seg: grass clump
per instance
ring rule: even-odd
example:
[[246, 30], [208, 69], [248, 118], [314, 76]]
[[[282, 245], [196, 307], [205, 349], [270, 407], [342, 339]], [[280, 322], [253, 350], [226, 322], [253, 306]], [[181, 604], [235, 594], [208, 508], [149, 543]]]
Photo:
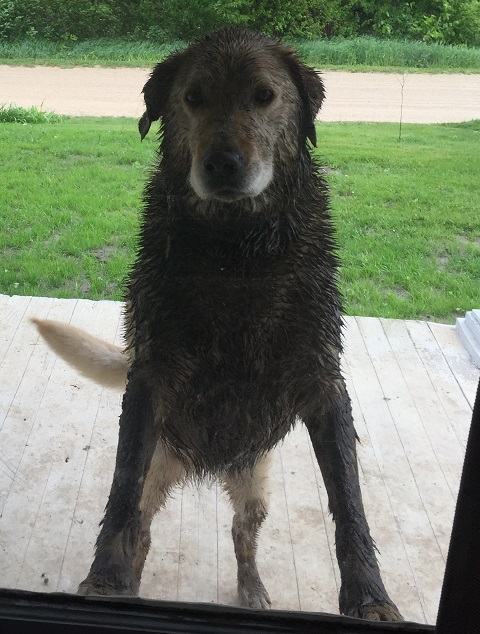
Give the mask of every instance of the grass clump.
[[67, 120], [65, 116], [51, 112], [43, 111], [34, 106], [27, 108], [21, 107], [14, 104], [7, 105], [5, 104], [0, 104], [0, 123], [38, 124], [51, 123], [62, 123]]

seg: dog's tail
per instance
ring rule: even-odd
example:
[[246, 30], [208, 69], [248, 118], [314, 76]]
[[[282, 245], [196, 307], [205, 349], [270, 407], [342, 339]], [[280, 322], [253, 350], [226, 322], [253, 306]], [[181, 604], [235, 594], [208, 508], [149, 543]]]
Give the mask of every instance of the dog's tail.
[[129, 357], [121, 348], [91, 335], [80, 329], [65, 323], [51, 320], [42, 320], [34, 318], [32, 320], [41, 335], [54, 352], [79, 371], [84, 376], [104, 386], [120, 389], [125, 389], [127, 374], [129, 367]]

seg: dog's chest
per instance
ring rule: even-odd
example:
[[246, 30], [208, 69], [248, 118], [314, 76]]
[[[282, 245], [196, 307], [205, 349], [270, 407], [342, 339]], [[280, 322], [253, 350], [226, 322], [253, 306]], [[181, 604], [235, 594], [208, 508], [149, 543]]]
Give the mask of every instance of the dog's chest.
[[213, 358], [235, 355], [237, 359], [253, 363], [272, 353], [282, 333], [291, 329], [292, 313], [294, 309], [291, 299], [291, 291], [293, 284], [293, 274], [269, 261], [241, 262], [224, 259], [205, 258], [201, 261], [192, 258], [184, 260], [172, 269], [165, 281], [165, 295], [171, 302], [171, 317], [177, 322], [171, 326], [184, 328], [186, 342], [204, 354], [210, 353]]
[[316, 380], [323, 345], [317, 335], [317, 319], [308, 306], [308, 292], [302, 290], [302, 275], [294, 261], [283, 254], [245, 257], [238, 249], [204, 249], [197, 240], [193, 249], [188, 243], [174, 244], [167, 262], [141, 262], [142, 280], [132, 286], [136, 330], [140, 331], [150, 365], [157, 379], [165, 416], [164, 435], [171, 445], [202, 462], [202, 468], [209, 470], [224, 468], [235, 462], [245, 464], [273, 446], [288, 432], [302, 403], [318, 391]]
[[278, 384], [289, 373], [308, 371], [308, 365], [301, 359], [302, 349], [311, 348], [321, 353], [321, 344], [317, 335], [320, 313], [312, 308], [312, 296], [318, 293], [319, 282], [312, 283], [311, 267], [301, 266], [302, 258], [287, 249], [269, 251], [266, 247], [269, 238], [256, 235], [250, 244], [234, 240], [216, 240], [207, 233], [179, 232], [170, 241], [167, 258], [160, 258], [158, 246], [145, 251], [134, 273], [131, 296], [135, 311], [134, 329], [156, 358], [162, 360], [162, 368], [167, 363], [175, 367], [178, 359], [188, 358], [191, 367], [213, 380], [254, 381], [269, 377]]
[[292, 285], [291, 275], [267, 262], [236, 264], [231, 259], [191, 258], [184, 250], [183, 257], [169, 263], [169, 268], [158, 275], [155, 288], [150, 284], [150, 298], [142, 301], [146, 314], [135, 314], [142, 326], [149, 325], [148, 339], [165, 413], [164, 434], [169, 443], [200, 464], [202, 469], [209, 471], [225, 468], [235, 463], [247, 464], [272, 447], [287, 433], [295, 419], [295, 382], [299, 374], [292, 371], [293, 346], [290, 340], [292, 324], [290, 289]]

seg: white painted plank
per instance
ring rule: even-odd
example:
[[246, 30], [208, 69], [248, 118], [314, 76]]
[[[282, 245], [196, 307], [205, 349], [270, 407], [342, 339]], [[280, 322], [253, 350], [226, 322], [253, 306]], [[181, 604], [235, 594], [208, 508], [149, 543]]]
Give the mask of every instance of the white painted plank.
[[[80, 582], [85, 578], [93, 558], [94, 546], [99, 530], [99, 526], [109, 494], [115, 463], [115, 457], [118, 438], [118, 420], [121, 408], [121, 393], [113, 390], [102, 390], [93, 383], [82, 379], [83, 388], [88, 398], [94, 399], [99, 392], [97, 412], [96, 410], [93, 428], [76, 448], [84, 467], [80, 477], [76, 482], [77, 492], [69, 499], [70, 523], [56, 589], [60, 591], [75, 592]], [[93, 315], [82, 316], [82, 324], [77, 313], [73, 319], [74, 324], [84, 327], [90, 332], [110, 342], [121, 341], [120, 304], [113, 302], [99, 302], [98, 310], [93, 321]], [[74, 370], [75, 382], [79, 379]]]
[[[164, 509], [160, 510], [152, 523], [151, 533], [152, 537], [152, 543], [143, 574], [140, 595], [148, 598], [173, 601], [178, 600], [178, 588], [180, 553], [180, 544], [182, 509], [182, 489], [178, 487], [173, 490]], [[193, 567], [194, 562], [190, 562]]]
[[18, 327], [21, 322], [29, 304], [32, 298], [27, 296], [14, 296], [0, 295], [0, 365], [3, 361], [3, 358], [10, 346], [14, 335]]
[[102, 518], [110, 490], [114, 468], [118, 434], [118, 420], [121, 396], [105, 389], [101, 397], [92, 434], [82, 440], [83, 447], [78, 447], [77, 451], [85, 453], [86, 464], [80, 481], [75, 482], [76, 491], [72, 482], [72, 494], [70, 500], [76, 500], [73, 510], [69, 511], [71, 520], [58, 579], [56, 591], [76, 592], [78, 585], [86, 576], [93, 559], [95, 542], [99, 532], [99, 524]]
[[[32, 316], [39, 312], [42, 316], [47, 314], [51, 300], [40, 298], [28, 298], [28, 302], [22, 301], [17, 308], [9, 304], [8, 311], [4, 312], [0, 322], [5, 326], [3, 330], [4, 335], [3, 344], [4, 350], [1, 357], [0, 372], [0, 384], [2, 388], [0, 392], [0, 429], [1, 429], [12, 404], [16, 392], [21, 382], [33, 351], [33, 346], [38, 337], [36, 331], [28, 321], [28, 316]], [[2, 320], [8, 320], [7, 324]], [[9, 337], [8, 343], [6, 337]]]
[[[432, 380], [409, 334], [406, 322], [398, 320], [381, 320], [383, 328], [401, 371], [407, 382], [410, 395], [414, 402], [430, 444], [436, 455], [438, 464], [435, 473], [440, 469], [446, 479], [454, 499], [457, 495], [464, 454], [463, 447], [442, 404], [439, 400]], [[448, 530], [451, 530], [451, 519], [448, 523]], [[403, 402], [399, 402], [399, 406], [403, 407]], [[418, 448], [423, 451], [423, 444]]]
[[[320, 469], [312, 445], [309, 439], [309, 443], [310, 459], [313, 466], [318, 495], [320, 503], [320, 508], [325, 519], [324, 528], [331, 555], [331, 562], [337, 593], [340, 588], [340, 574], [336, 558], [335, 549], [335, 527], [332, 516], [329, 510], [328, 496]], [[334, 612], [338, 614], [338, 604]]]
[[[232, 536], [231, 531], [233, 516], [233, 509], [226, 493], [223, 492], [219, 484], [217, 487], [217, 529], [218, 551], [218, 587], [217, 602], [228, 605], [239, 605], [237, 590], [237, 569]], [[265, 579], [262, 580], [266, 583]]]
[[473, 362], [468, 352], [463, 345], [454, 327], [435, 323], [429, 323], [428, 325], [433, 335], [445, 358], [448, 365], [471, 408], [473, 408], [478, 384], [480, 376], [480, 370]]
[[[41, 395], [49, 373], [44, 366], [45, 357], [39, 360], [38, 355], [34, 355], [35, 343], [38, 338], [36, 331], [26, 319], [22, 319], [15, 331], [11, 331], [12, 338], [0, 367], [0, 514], [16, 473], [20, 459], [23, 453]], [[47, 315], [52, 300], [33, 298], [25, 313]], [[53, 355], [49, 366], [53, 366]]]
[[418, 622], [425, 622], [426, 618], [422, 606], [413, 571], [408, 558], [400, 529], [394, 513], [368, 430], [358, 400], [346, 360], [344, 362], [347, 378], [347, 387], [351, 400], [355, 426], [360, 441], [357, 446], [360, 482], [365, 510], [371, 533], [378, 550], [377, 556], [383, 580], [389, 595], [396, 604], [402, 614], [408, 613], [408, 619]]
[[347, 389], [351, 399], [355, 427], [359, 438], [357, 448], [360, 481], [365, 510], [370, 529], [378, 550], [377, 556], [382, 574], [382, 578], [392, 600], [396, 602], [402, 614], [408, 613], [410, 620], [425, 623], [426, 619], [416, 584], [415, 575], [408, 558], [404, 541], [392, 506], [384, 479], [357, 395], [348, 361], [351, 355], [355, 354], [354, 347], [355, 343], [363, 348], [363, 339], [359, 338], [355, 340], [348, 337], [348, 324], [352, 322], [355, 329], [356, 323], [354, 318], [348, 318], [345, 346], [345, 354], [342, 361], [342, 365], [346, 379]]
[[300, 604], [296, 576], [296, 571], [291, 539], [286, 500], [280, 448], [276, 448], [273, 452], [268, 488], [270, 505], [268, 515], [260, 532], [258, 546], [257, 562], [260, 575], [269, 594], [274, 609], [296, 610], [300, 609]]
[[[456, 493], [451, 491], [435, 452], [423, 425], [422, 418], [410, 393], [392, 347], [396, 345], [394, 341], [390, 344], [380, 321], [376, 319], [361, 319], [359, 323], [359, 328], [377, 375], [380, 379], [385, 399], [411, 470], [424, 507], [426, 511], [436, 540], [442, 556], [446, 559], [448, 551]], [[409, 379], [414, 382], [417, 367], [421, 364], [419, 360], [409, 368]]]
[[213, 602], [217, 600], [217, 580], [218, 560], [217, 550], [216, 483], [199, 486], [186, 486], [183, 490], [179, 567], [178, 571], [177, 600], [184, 601]]
[[311, 458], [308, 434], [304, 426], [299, 424], [287, 437], [281, 448], [282, 461], [288, 517], [295, 565], [301, 610], [314, 611], [338, 612], [338, 592], [333, 564], [334, 557], [326, 530], [326, 523], [330, 523], [331, 519], [323, 514], [317, 487], [314, 466]]
[[[43, 477], [45, 464], [38, 465], [36, 469], [30, 470], [32, 456], [37, 456], [37, 432], [39, 424], [38, 412], [49, 378], [54, 367], [56, 357], [42, 344], [38, 344], [38, 336], [35, 329], [28, 321], [27, 316], [43, 315], [45, 306], [33, 299], [25, 306], [31, 306], [17, 329], [12, 333], [12, 341], [19, 335], [19, 345], [30, 352], [27, 367], [16, 390], [6, 377], [5, 383], [12, 391], [10, 398], [12, 405], [8, 411], [0, 437], [2, 451], [9, 455], [10, 476], [14, 468], [14, 478], [2, 485], [2, 507], [0, 515], [0, 541], [4, 546], [4, 555], [0, 563], [1, 576], [5, 587], [18, 587], [18, 576], [32, 532], [32, 528], [44, 489], [45, 482]], [[53, 301], [48, 300], [49, 307], [48, 315], [69, 320], [75, 304], [64, 302], [58, 305]], [[44, 454], [39, 461], [47, 460], [47, 452], [51, 451], [47, 443]], [[52, 421], [52, 433], [55, 434], [56, 419]], [[0, 368], [7, 367], [8, 354]], [[12, 376], [20, 377], [12, 368]], [[15, 344], [11, 344], [10, 350], [15, 350]], [[39, 469], [40, 477], [36, 476]]]
[[[364, 345], [358, 326], [355, 322], [350, 322], [348, 335], [352, 345], [348, 361], [356, 391], [388, 493], [395, 517], [401, 531], [405, 546], [427, 621], [431, 623], [435, 622], [439, 596], [439, 580], [443, 575], [444, 561], [436, 542], [429, 520], [417, 488], [416, 483], [389, 410], [381, 384]], [[405, 618], [410, 618], [407, 607]]]
[[430, 375], [439, 402], [442, 406], [463, 446], [466, 446], [471, 420], [471, 407], [453, 376], [448, 364], [427, 322], [409, 321], [405, 324], [425, 368]]
[[[36, 423], [31, 435], [32, 449], [20, 466], [19, 470], [25, 478], [36, 481], [42, 489], [40, 503], [28, 524], [32, 527], [26, 554], [21, 566], [17, 583], [20, 588], [28, 587], [38, 591], [56, 589], [79, 487], [87, 456], [84, 448], [89, 442], [97, 413], [101, 388], [78, 377], [76, 372], [58, 359], [38, 412]], [[103, 303], [82, 302], [77, 304], [71, 322], [95, 333], [104, 329]], [[21, 500], [13, 500], [17, 508]]]

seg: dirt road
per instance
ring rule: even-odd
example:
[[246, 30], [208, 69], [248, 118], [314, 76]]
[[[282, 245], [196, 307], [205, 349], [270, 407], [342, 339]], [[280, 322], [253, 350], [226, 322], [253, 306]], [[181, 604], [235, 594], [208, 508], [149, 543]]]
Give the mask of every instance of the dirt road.
[[[352, 73], [327, 71], [323, 75], [327, 91], [327, 98], [319, 119], [327, 121], [361, 121], [398, 122], [400, 115], [401, 96], [403, 83], [403, 118], [405, 122], [424, 123], [457, 122], [480, 118], [480, 75], [445, 74], [441, 75], [421, 74], [400, 75], [381, 73]], [[14, 103], [20, 106], [40, 106], [44, 109], [67, 115], [112, 116], [139, 116], [143, 111], [141, 90], [148, 76], [148, 69], [123, 68], [95, 68], [15, 67], [0, 65], [0, 103]]]

